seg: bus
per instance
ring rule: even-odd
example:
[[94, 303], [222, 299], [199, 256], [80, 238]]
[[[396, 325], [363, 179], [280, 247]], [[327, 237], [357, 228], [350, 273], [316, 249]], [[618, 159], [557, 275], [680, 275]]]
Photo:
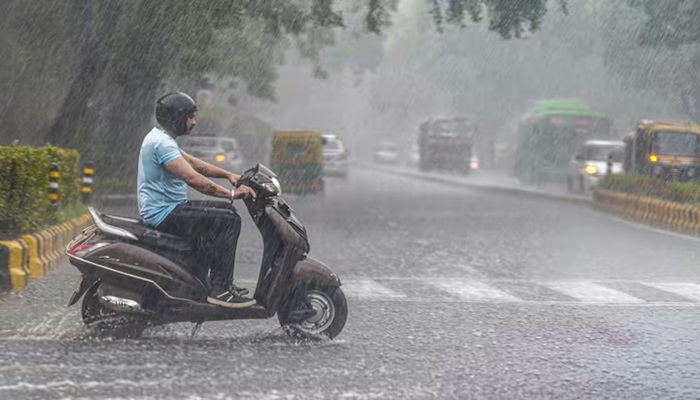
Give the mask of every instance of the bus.
[[569, 164], [573, 158], [577, 149], [587, 141], [597, 139], [614, 139], [611, 127], [611, 121], [603, 114], [595, 110], [587, 103], [575, 100], [543, 100], [537, 102], [532, 110], [521, 118], [518, 128], [513, 175], [524, 184], [561, 183], [566, 181]]

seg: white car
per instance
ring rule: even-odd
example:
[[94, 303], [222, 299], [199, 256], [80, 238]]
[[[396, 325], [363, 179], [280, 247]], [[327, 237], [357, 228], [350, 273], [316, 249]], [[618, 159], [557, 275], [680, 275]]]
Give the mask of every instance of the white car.
[[374, 160], [379, 163], [395, 164], [398, 160], [399, 156], [398, 146], [394, 142], [388, 141], [383, 141], [378, 144], [375, 148], [374, 156]]
[[615, 174], [623, 173], [624, 144], [622, 141], [602, 140], [591, 140], [584, 143], [577, 151], [573, 160], [571, 161], [567, 178], [567, 187], [570, 192], [587, 192], [597, 184], [601, 178], [609, 172]]
[[324, 176], [335, 177], [339, 177], [343, 179], [346, 179], [348, 175], [348, 152], [340, 138], [337, 135], [325, 134], [322, 137], [323, 141], [324, 171]]
[[209, 163], [233, 172], [241, 173], [245, 166], [239, 147], [235, 139], [228, 137], [188, 135], [177, 138], [177, 140], [181, 148], [188, 153]]

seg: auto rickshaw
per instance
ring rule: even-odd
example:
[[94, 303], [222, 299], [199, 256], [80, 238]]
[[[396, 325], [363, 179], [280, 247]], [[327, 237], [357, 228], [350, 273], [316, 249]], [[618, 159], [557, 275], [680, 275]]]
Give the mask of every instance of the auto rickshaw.
[[271, 169], [278, 175], [282, 188], [285, 193], [304, 195], [309, 194], [322, 194], [324, 190], [324, 170], [323, 141], [321, 132], [296, 130], [297, 131], [275, 131], [272, 141], [270, 160]]
[[692, 122], [660, 121], [643, 120], [638, 123], [636, 131], [630, 133], [624, 138], [625, 146], [624, 168], [626, 173], [648, 175], [667, 180], [700, 182], [700, 124]]

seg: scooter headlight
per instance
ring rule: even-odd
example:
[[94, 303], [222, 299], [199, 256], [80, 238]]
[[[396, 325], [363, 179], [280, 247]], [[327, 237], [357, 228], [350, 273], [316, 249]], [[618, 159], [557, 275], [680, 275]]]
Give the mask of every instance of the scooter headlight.
[[281, 185], [279, 181], [276, 177], [272, 177], [271, 180], [276, 189], [277, 195], [281, 195], [282, 194], [282, 190]]
[[282, 191], [281, 186], [277, 178], [276, 177], [272, 177], [270, 182], [265, 183], [262, 185], [264, 189], [271, 193], [273, 195], [281, 195]]

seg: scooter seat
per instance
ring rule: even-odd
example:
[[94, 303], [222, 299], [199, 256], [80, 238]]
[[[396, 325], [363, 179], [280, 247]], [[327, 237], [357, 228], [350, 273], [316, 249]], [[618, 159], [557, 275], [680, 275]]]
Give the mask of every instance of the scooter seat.
[[132, 218], [106, 214], [102, 214], [101, 217], [106, 224], [124, 229], [135, 235], [138, 239], [138, 241], [148, 247], [156, 249], [160, 249], [177, 252], [188, 252], [192, 250], [188, 242], [182, 237], [159, 231], [144, 224], [141, 219]]

